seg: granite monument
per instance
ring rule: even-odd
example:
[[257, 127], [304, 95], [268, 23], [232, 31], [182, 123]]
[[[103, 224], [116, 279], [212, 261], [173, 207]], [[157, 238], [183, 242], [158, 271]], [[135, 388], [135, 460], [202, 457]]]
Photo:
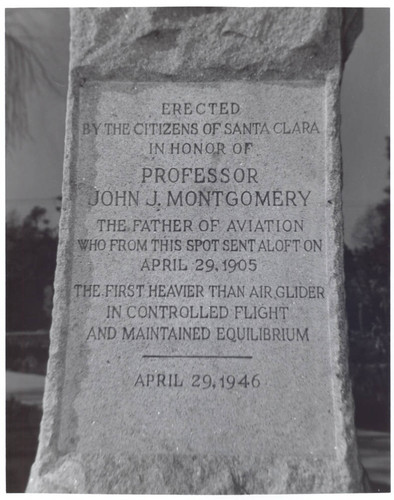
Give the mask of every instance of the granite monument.
[[362, 25], [359, 10], [279, 8], [119, 8], [115, 9], [78, 9], [71, 12], [71, 52], [63, 197], [50, 354], [39, 448], [28, 486], [29, 492], [214, 494], [229, 493], [317, 493], [362, 491], [361, 474], [356, 450], [352, 400], [347, 369], [347, 347], [343, 291], [340, 126], [339, 93], [343, 63]]

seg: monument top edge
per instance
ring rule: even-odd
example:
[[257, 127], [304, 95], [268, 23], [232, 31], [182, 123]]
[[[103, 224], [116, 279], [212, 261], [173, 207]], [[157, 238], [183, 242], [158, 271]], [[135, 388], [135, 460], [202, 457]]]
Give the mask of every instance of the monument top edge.
[[135, 86], [139, 87], [166, 86], [175, 86], [182, 87], [193, 86], [198, 88], [211, 87], [219, 87], [223, 85], [236, 87], [275, 86], [287, 86], [309, 88], [323, 87], [326, 83], [325, 79], [317, 80], [260, 80], [256, 81], [250, 80], [214, 80], [210, 81], [188, 80], [165, 81], [155, 80], [126, 80], [102, 78], [93, 78], [85, 81], [81, 87], [85, 88], [98, 86], [107, 87], [125, 86], [130, 87]]
[[70, 68], [86, 67], [94, 74], [142, 80], [147, 79], [177, 78], [182, 80], [259, 79], [275, 76], [285, 79], [309, 79], [320, 78], [330, 71], [341, 66], [359, 32], [362, 23], [360, 9], [318, 8], [244, 8], [240, 7], [200, 8], [189, 7], [179, 8], [139, 8], [76, 9], [71, 12], [71, 35]]

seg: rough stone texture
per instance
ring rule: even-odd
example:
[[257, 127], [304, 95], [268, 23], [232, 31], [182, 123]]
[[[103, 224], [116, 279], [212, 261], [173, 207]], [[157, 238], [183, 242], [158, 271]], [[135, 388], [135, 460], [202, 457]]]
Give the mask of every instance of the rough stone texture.
[[[339, 89], [342, 67], [361, 26], [359, 11], [349, 9], [345, 13], [338, 9], [262, 9], [184, 8], [149, 8], [143, 9], [80, 9], [72, 11], [70, 77], [62, 212], [50, 354], [38, 453], [28, 486], [28, 492], [221, 494], [262, 493], [298, 493], [361, 492], [361, 477], [355, 442], [352, 399], [347, 370], [347, 345], [344, 309], [342, 212], [341, 207], [341, 161], [339, 137]], [[99, 445], [82, 451], [78, 446], [78, 433], [66, 450], [59, 445], [61, 415], [75, 402], [86, 368], [66, 358], [69, 337], [74, 325], [69, 322], [71, 296], [70, 277], [72, 273], [76, 208], [73, 194], [80, 187], [75, 171], [78, 160], [78, 139], [74, 131], [78, 129], [80, 108], [79, 89], [97, 80], [103, 82], [213, 82], [246, 80], [268, 82], [309, 80], [325, 87], [326, 129], [326, 235], [329, 242], [326, 255], [326, 270], [329, 281], [329, 322], [336, 454], [315, 458], [276, 456], [253, 453], [248, 457], [176, 453], [137, 456], [120, 448], [117, 453]], [[76, 384], [70, 394], [63, 394], [63, 384], [71, 367]], [[70, 427], [78, 428], [78, 416], [74, 411]], [[90, 355], [87, 350], [77, 354], [82, 361]]]
[[[343, 42], [343, 52], [347, 56], [360, 27], [360, 13], [355, 9], [346, 10], [344, 17], [338, 9], [246, 8], [205, 8], [88, 9], [74, 11], [72, 15], [72, 34], [71, 38], [72, 68], [80, 72], [81, 78], [105, 78], [119, 80], [156, 81], [161, 80], [206, 81], [236, 79], [325, 79], [327, 72], [339, 68], [342, 62], [339, 51]], [[343, 39], [341, 33], [343, 23]]]

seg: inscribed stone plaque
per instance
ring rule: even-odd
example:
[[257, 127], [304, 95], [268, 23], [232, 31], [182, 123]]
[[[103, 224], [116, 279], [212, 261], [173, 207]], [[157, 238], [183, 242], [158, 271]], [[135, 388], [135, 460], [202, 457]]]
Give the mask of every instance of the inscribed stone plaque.
[[80, 89], [77, 158], [71, 171], [73, 219], [77, 221], [72, 234], [72, 268], [67, 285], [70, 299], [65, 377], [58, 447], [61, 452], [84, 451], [131, 452], [137, 455], [171, 453], [246, 457], [252, 455], [316, 458], [335, 456], [335, 436], [330, 364], [329, 279], [326, 269], [326, 139], [325, 84], [317, 82], [114, 83], [89, 82]]

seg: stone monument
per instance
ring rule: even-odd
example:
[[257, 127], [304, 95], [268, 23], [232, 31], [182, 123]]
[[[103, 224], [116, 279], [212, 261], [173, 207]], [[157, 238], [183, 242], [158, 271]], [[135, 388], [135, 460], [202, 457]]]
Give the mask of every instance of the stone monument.
[[339, 89], [344, 61], [362, 25], [359, 10], [286, 8], [119, 8], [71, 10], [71, 53], [63, 197], [50, 354], [38, 453], [28, 485], [28, 492], [197, 494], [358, 492], [362, 490], [353, 419], [353, 408], [348, 376], [343, 284]]

